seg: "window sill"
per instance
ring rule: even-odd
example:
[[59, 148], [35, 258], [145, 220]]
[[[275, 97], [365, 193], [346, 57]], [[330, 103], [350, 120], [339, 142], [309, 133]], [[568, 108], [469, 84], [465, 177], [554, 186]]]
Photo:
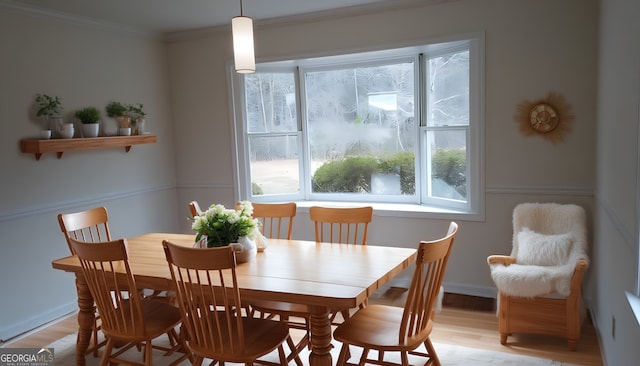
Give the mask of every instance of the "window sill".
[[625, 293], [630, 306], [635, 316], [635, 318], [639, 325], [640, 325], [640, 297], [637, 296], [627, 291]]
[[332, 207], [357, 207], [366, 205], [374, 207], [374, 216], [410, 218], [437, 219], [453, 219], [469, 221], [484, 221], [484, 215], [480, 213], [458, 211], [413, 204], [379, 203], [347, 202], [323, 201], [297, 201], [296, 204], [299, 211], [304, 212], [308, 212], [308, 208], [314, 205]]

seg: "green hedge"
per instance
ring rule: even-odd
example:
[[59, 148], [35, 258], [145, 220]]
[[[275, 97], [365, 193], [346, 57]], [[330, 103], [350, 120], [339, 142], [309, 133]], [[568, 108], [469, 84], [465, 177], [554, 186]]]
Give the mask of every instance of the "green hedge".
[[[325, 163], [317, 169], [312, 179], [312, 183], [314, 192], [335, 193], [355, 193], [360, 192], [371, 193], [371, 177], [372, 173], [393, 174], [399, 174], [402, 194], [415, 195], [415, 161], [413, 152], [401, 152], [378, 158], [366, 156], [351, 156], [340, 160], [336, 160]], [[464, 150], [441, 150], [436, 151], [433, 161], [434, 178], [440, 179], [456, 189], [462, 196], [466, 197], [466, 158]]]

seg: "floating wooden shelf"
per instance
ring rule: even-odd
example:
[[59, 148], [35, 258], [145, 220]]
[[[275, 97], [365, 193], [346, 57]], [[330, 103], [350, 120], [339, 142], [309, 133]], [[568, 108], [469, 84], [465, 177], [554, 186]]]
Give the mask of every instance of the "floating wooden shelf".
[[146, 144], [152, 144], [156, 143], [156, 135], [136, 135], [134, 136], [118, 136], [85, 138], [59, 139], [37, 140], [39, 139], [25, 139], [21, 140], [21, 151], [27, 153], [34, 153], [37, 161], [39, 160], [43, 153], [56, 152], [59, 160], [65, 151], [111, 148], [116, 147], [124, 147], [127, 153], [133, 145]]

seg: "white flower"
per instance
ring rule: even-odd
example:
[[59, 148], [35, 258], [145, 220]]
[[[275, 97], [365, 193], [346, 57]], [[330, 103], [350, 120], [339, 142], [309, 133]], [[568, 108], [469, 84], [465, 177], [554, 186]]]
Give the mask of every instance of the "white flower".
[[193, 217], [192, 229], [197, 232], [196, 241], [198, 241], [206, 234], [209, 246], [218, 246], [227, 245], [232, 242], [236, 242], [241, 237], [245, 236], [254, 239], [260, 234], [260, 221], [252, 218], [253, 208], [249, 201], [242, 201], [237, 205], [237, 210], [227, 209], [222, 205], [217, 204], [209, 206], [207, 210], [200, 215]]

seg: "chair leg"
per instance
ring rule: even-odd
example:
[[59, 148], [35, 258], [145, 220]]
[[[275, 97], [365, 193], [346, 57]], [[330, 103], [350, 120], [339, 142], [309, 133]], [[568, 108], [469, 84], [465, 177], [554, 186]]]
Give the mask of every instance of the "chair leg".
[[408, 353], [405, 351], [401, 351], [401, 362], [402, 366], [409, 366], [408, 359]]
[[104, 353], [102, 357], [100, 362], [100, 366], [107, 366], [110, 360], [111, 355], [115, 342], [112, 338], [108, 338]]
[[348, 360], [349, 358], [349, 344], [345, 343], [343, 343], [343, 344], [340, 351], [336, 366], [344, 366]]
[[362, 352], [362, 354], [359, 361], [359, 366], [364, 366], [366, 363], [369, 351], [371, 351], [367, 348], [364, 348]]
[[[278, 348], [278, 352], [281, 366], [287, 366], [288, 364], [287, 356], [285, 354], [283, 345], [281, 344]], [[299, 361], [299, 358], [298, 359]]]
[[147, 366], [152, 366], [153, 360], [152, 352], [153, 348], [152, 345], [152, 341], [153, 340], [149, 339], [145, 341], [145, 352], [144, 361]]
[[439, 366], [441, 365], [435, 349], [430, 339], [428, 338], [424, 343], [426, 349], [430, 359], [428, 365], [432, 365]]
[[289, 335], [286, 340], [287, 343], [291, 351], [291, 353], [286, 359], [287, 363], [293, 359], [295, 362], [297, 366], [303, 366], [303, 364], [299, 356], [299, 351], [292, 339]]
[[203, 356], [201, 356], [197, 355], [194, 360], [192, 364], [194, 366], [202, 366], [202, 364], [204, 360]]
[[98, 325], [98, 320], [97, 317], [94, 321], [93, 334], [93, 345], [94, 347], [93, 352], [93, 356], [96, 357], [98, 356], [98, 331], [99, 323]]

